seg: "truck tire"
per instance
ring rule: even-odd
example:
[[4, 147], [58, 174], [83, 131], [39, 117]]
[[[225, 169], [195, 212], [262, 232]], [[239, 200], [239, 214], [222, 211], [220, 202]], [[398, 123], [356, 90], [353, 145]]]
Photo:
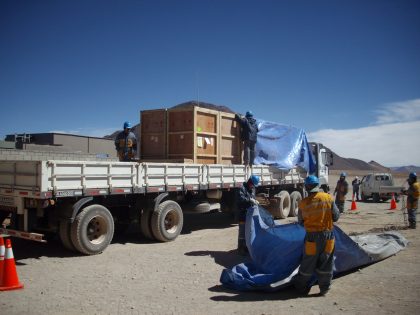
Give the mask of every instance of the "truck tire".
[[296, 217], [298, 214], [298, 203], [302, 200], [302, 196], [300, 192], [298, 191], [293, 191], [290, 195], [291, 204], [289, 216], [294, 217]]
[[166, 200], [159, 205], [158, 209], [153, 212], [151, 222], [152, 232], [154, 237], [158, 240], [162, 242], [172, 241], [181, 233], [183, 225], [183, 215], [182, 210], [178, 203], [174, 201], [170, 200]]
[[71, 240], [76, 249], [83, 254], [90, 255], [98, 254], [105, 250], [112, 240], [114, 233], [114, 223], [113, 218], [108, 209], [103, 206], [96, 204], [85, 207], [77, 216], [71, 226]]
[[153, 210], [149, 208], [143, 208], [145, 209], [141, 209], [140, 218], [140, 228], [142, 233], [144, 237], [148, 239], [153, 240], [155, 239], [152, 233], [151, 226], [151, 219]]
[[74, 251], [76, 250], [71, 240], [71, 229], [70, 222], [66, 219], [61, 219], [59, 223], [59, 236], [62, 243], [65, 248], [69, 250]]
[[288, 217], [290, 210], [290, 204], [291, 202], [289, 193], [286, 191], [281, 191], [276, 195], [274, 196], [275, 198], [271, 200], [270, 206], [273, 212], [273, 216], [276, 218], [280, 218], [283, 219]]
[[379, 194], [375, 193], [373, 193], [372, 196], [373, 202], [376, 203], [380, 202], [380, 198]]
[[361, 196], [362, 201], [365, 202], [368, 200], [367, 196], [366, 195], [362, 193]]

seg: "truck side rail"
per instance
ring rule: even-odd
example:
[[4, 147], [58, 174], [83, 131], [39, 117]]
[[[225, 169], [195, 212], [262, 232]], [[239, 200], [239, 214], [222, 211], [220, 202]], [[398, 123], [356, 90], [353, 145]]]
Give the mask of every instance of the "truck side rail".
[[295, 169], [288, 171], [281, 171], [265, 165], [255, 165], [250, 167], [242, 165], [234, 165], [204, 164], [136, 162], [47, 160], [49, 161], [0, 161], [0, 193], [22, 197], [23, 193], [27, 197], [38, 198], [92, 196], [113, 194], [152, 193], [215, 189], [227, 189], [239, 186], [253, 174], [259, 176], [261, 180], [261, 186], [302, 183], [303, 179]]

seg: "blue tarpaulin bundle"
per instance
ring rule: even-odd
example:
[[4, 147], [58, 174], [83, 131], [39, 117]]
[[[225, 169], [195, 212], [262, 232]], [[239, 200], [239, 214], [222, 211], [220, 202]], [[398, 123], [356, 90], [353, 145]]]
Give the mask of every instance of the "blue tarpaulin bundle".
[[255, 158], [254, 163], [268, 165], [284, 170], [290, 170], [296, 166], [300, 166], [312, 174], [315, 170], [315, 162], [310, 149], [304, 130], [293, 126], [259, 120], [258, 121], [258, 125], [259, 131], [257, 137], [257, 141], [255, 151]]
[[[246, 223], [246, 242], [253, 262], [242, 263], [231, 268], [223, 270], [220, 280], [224, 286], [237, 290], [256, 290], [275, 291], [290, 285], [293, 275], [297, 273], [303, 250], [305, 231], [303, 227], [297, 223], [291, 224], [277, 225], [270, 214], [263, 207], [255, 206], [248, 209]], [[396, 232], [391, 232], [375, 235], [368, 234], [354, 237], [350, 237], [335, 225], [334, 232], [336, 240], [334, 275], [376, 262], [395, 254], [406, 246], [408, 242], [403, 236]]]

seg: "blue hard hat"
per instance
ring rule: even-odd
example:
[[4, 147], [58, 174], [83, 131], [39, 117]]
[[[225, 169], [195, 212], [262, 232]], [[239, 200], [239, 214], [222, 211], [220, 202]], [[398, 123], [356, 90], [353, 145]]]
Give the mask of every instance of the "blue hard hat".
[[416, 172], [411, 172], [409, 175], [409, 179], [417, 179], [417, 177]]
[[124, 129], [129, 128], [131, 128], [131, 123], [127, 121], [125, 122], [124, 123], [124, 127], [123, 125]]
[[346, 172], [342, 172], [340, 175], [340, 177], [346, 177], [347, 176]]
[[254, 186], [258, 186], [260, 179], [259, 177], [255, 175], [251, 175], [249, 179], [249, 181], [251, 181]]
[[253, 117], [253, 115], [252, 111], [247, 111], [245, 116], [248, 117]]
[[307, 177], [306, 177], [305, 181], [305, 185], [319, 185], [319, 181], [318, 177], [314, 176], [315, 175], [311, 175]]

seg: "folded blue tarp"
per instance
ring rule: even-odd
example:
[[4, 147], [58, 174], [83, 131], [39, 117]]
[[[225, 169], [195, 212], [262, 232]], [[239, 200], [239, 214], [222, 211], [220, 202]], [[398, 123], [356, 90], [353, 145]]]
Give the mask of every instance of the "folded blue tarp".
[[259, 130], [257, 138], [255, 157], [254, 163], [268, 165], [284, 170], [290, 170], [296, 166], [300, 166], [310, 173], [315, 172], [316, 167], [304, 130], [293, 126], [258, 120], [258, 126]]
[[[223, 270], [220, 280], [225, 287], [238, 290], [263, 290], [270, 291], [277, 290], [290, 285], [293, 275], [297, 273], [302, 256], [305, 232], [304, 228], [298, 224], [276, 225], [270, 214], [261, 207], [256, 206], [248, 209], [246, 225], [246, 242], [253, 262], [239, 264], [231, 269]], [[396, 253], [405, 247], [408, 243], [404, 237], [398, 233], [393, 232], [376, 235], [363, 235], [352, 238], [345, 234], [342, 230], [335, 226], [334, 233], [336, 240], [334, 276], [340, 273], [384, 259]]]

